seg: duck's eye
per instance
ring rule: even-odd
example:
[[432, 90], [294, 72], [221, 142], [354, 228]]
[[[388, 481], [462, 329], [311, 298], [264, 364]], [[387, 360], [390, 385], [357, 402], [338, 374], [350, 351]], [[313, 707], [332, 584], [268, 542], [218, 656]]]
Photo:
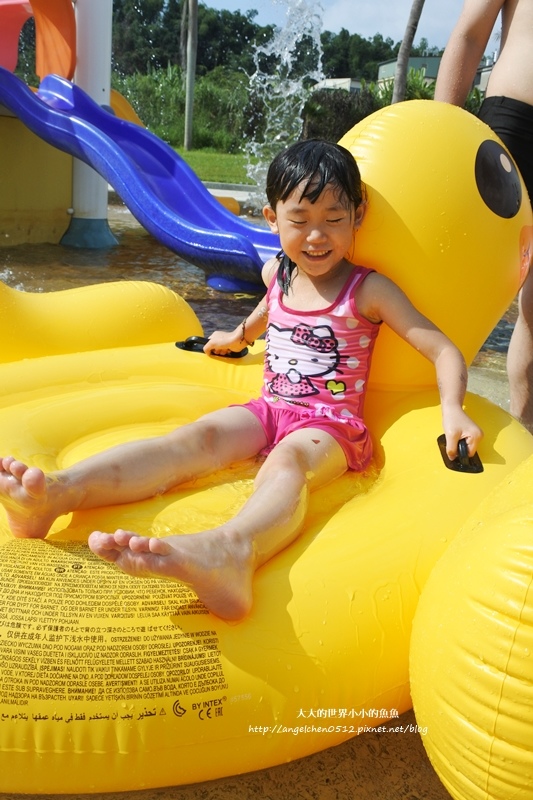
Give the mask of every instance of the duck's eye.
[[485, 140], [480, 146], [476, 155], [475, 168], [475, 179], [481, 197], [490, 210], [499, 216], [506, 219], [514, 217], [520, 209], [522, 198], [522, 189], [519, 175], [516, 166], [507, 151], [497, 142], [493, 140]]

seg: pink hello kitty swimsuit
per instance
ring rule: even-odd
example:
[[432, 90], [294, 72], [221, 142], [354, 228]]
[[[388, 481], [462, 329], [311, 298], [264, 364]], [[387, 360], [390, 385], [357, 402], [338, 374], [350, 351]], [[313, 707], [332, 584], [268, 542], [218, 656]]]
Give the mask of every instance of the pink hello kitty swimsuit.
[[285, 307], [281, 290], [274, 277], [267, 291], [269, 321], [266, 336], [265, 366], [261, 398], [244, 404], [261, 422], [269, 443], [261, 454], [267, 454], [279, 442], [292, 431], [307, 427], [323, 430], [332, 435], [344, 450], [349, 468], [364, 471], [372, 456], [371, 438], [362, 418], [368, 376], [373, 349], [380, 326], [365, 319], [358, 312], [354, 296], [355, 289], [372, 270], [354, 265], [353, 271], [335, 302], [321, 311], [296, 311]]

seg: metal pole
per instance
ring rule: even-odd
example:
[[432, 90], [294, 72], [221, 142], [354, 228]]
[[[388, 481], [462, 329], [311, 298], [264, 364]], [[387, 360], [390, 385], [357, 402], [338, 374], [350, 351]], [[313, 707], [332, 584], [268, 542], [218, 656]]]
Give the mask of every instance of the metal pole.
[[[75, 5], [77, 37], [77, 63], [74, 78], [74, 82], [83, 89], [100, 105], [109, 105], [110, 97], [113, 0], [76, 0]], [[107, 218], [108, 196], [108, 184], [97, 172], [77, 159], [73, 161], [73, 217], [69, 229], [63, 238], [62, 243], [74, 246], [95, 248], [108, 247], [118, 243], [109, 228]]]

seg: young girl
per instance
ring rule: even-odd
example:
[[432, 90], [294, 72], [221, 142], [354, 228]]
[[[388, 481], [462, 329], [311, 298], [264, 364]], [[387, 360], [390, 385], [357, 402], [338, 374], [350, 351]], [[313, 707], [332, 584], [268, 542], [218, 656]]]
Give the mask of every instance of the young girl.
[[310, 491], [341, 476], [347, 469], [364, 470], [372, 456], [371, 439], [361, 417], [374, 341], [382, 320], [436, 365], [448, 455], [455, 458], [459, 438], [467, 439], [469, 454], [473, 456], [483, 433], [461, 408], [467, 381], [467, 369], [459, 351], [446, 336], [416, 310], [399, 288], [386, 277], [344, 260], [354, 233], [363, 220], [365, 205], [359, 169], [349, 151], [337, 145], [314, 140], [296, 143], [274, 159], [267, 177], [268, 204], [263, 211], [270, 228], [280, 236], [283, 251], [264, 266], [263, 277], [269, 291], [256, 308], [232, 333], [215, 331], [205, 347], [205, 352], [220, 355], [240, 350], [266, 331], [267, 339], [262, 397], [246, 404], [218, 410], [164, 436], [120, 445], [49, 476], [10, 457], [1, 459], [0, 491], [15, 537], [44, 537], [57, 516], [77, 510], [136, 501], [160, 494], [182, 482], [259, 454], [267, 455], [255, 479], [255, 491], [233, 519], [216, 528], [185, 536], [145, 537], [123, 530], [90, 533], [90, 550], [131, 575], [154, 575], [187, 582], [212, 612], [228, 620], [245, 617], [252, 605], [252, 583], [255, 570], [296, 538], [304, 523]]

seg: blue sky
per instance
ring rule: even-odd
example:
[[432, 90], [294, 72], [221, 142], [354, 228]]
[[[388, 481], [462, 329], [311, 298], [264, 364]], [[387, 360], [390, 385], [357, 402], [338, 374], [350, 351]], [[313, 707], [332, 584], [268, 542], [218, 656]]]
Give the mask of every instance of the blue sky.
[[[411, 5], [411, 0], [323, 0], [318, 4], [318, 0], [202, 0], [210, 7], [244, 12], [255, 8], [258, 12], [256, 19], [260, 24], [274, 23], [281, 26], [286, 13], [287, 2], [305, 2], [309, 5], [321, 6], [324, 29], [337, 33], [343, 27], [351, 33], [357, 33], [364, 38], [370, 38], [376, 33], [381, 33], [385, 39], [389, 37], [395, 42], [402, 40]], [[415, 39], [415, 44], [424, 36], [431, 46], [444, 47], [462, 7], [464, 0], [426, 0]], [[497, 37], [493, 34], [486, 52], [491, 53], [498, 47]]]

